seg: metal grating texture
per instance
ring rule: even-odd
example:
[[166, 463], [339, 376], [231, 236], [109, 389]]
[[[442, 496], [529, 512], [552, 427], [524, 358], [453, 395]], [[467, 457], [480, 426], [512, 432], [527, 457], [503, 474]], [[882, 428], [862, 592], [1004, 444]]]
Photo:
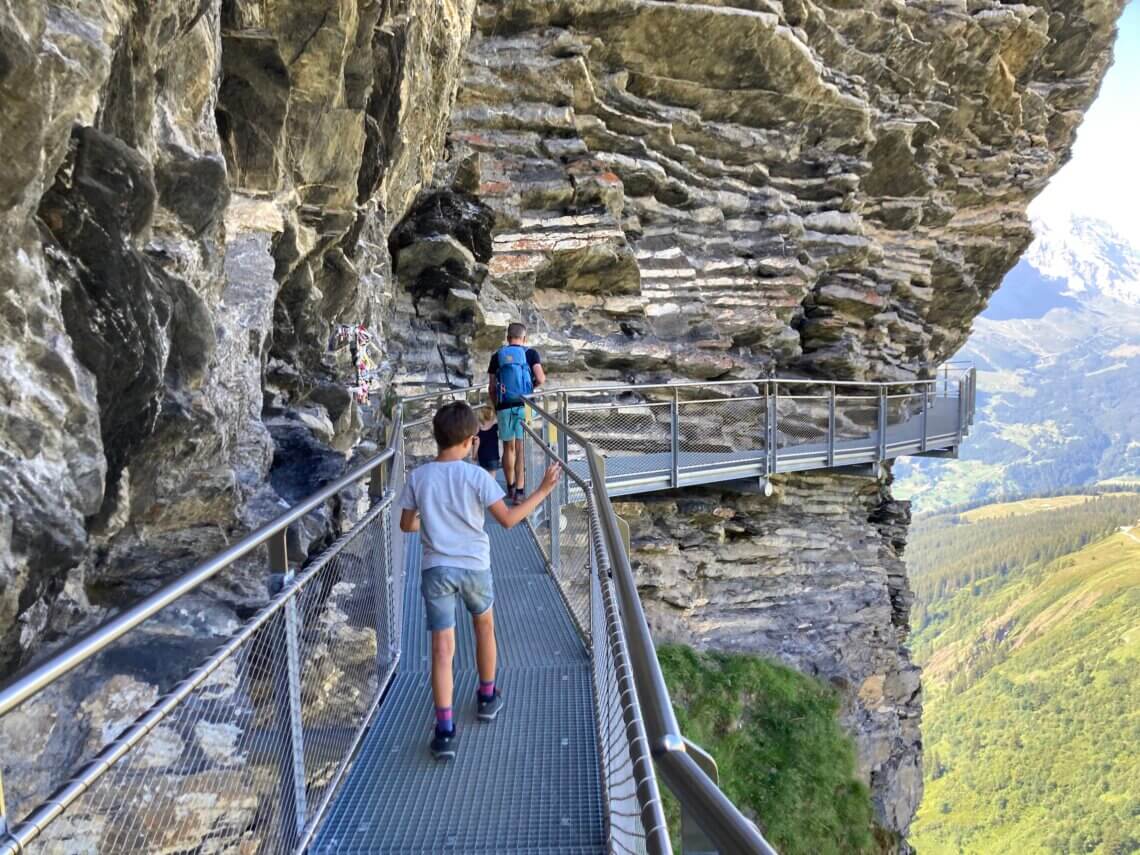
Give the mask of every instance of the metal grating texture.
[[[507, 705], [494, 723], [480, 723], [473, 717], [477, 680], [471, 624], [465, 613], [458, 614], [455, 713], [459, 737], [457, 759], [443, 764], [432, 759], [427, 747], [434, 724], [430, 691], [430, 645], [419, 587], [409, 583], [405, 600], [404, 659], [336, 802], [309, 851], [313, 853], [598, 853], [606, 847], [590, 656], [525, 525], [507, 532], [489, 520], [496, 591], [495, 615], [500, 667], [497, 679]], [[409, 541], [408, 578], [414, 581], [419, 576], [419, 548]]]
[[609, 852], [646, 852], [646, 829], [665, 828], [664, 813], [628, 659], [623, 626], [617, 603], [591, 482], [581, 471], [584, 464], [570, 450], [578, 441], [547, 425], [538, 419], [523, 436], [531, 467], [544, 468], [549, 461], [560, 461], [566, 473], [558, 488], [551, 493], [535, 526], [536, 541], [546, 545], [550, 570], [582, 635], [589, 641], [594, 710], [601, 767]]

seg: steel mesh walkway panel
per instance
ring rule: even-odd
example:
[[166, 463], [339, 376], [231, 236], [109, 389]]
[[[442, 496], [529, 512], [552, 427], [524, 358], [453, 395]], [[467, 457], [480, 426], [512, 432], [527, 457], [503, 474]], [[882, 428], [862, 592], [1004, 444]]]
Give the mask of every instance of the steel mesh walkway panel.
[[597, 853], [606, 849], [590, 659], [529, 532], [522, 525], [508, 532], [489, 520], [496, 593], [495, 609], [499, 660], [498, 682], [507, 704], [494, 723], [480, 723], [473, 717], [477, 678], [470, 621], [460, 605], [455, 666], [455, 716], [460, 738], [455, 761], [436, 762], [427, 750], [433, 721], [430, 685], [430, 640], [418, 587], [420, 549], [408, 541], [408, 582], [405, 595], [404, 654], [397, 674], [327, 820], [310, 849], [314, 853]]

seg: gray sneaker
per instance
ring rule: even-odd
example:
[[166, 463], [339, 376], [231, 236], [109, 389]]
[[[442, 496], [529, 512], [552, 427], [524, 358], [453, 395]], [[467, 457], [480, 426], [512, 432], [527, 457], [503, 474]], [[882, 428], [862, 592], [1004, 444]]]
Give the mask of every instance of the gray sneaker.
[[477, 707], [476, 716], [481, 721], [493, 721], [505, 704], [500, 692], [496, 689], [491, 699], [483, 699], [481, 695], [477, 695]]
[[431, 752], [434, 758], [438, 760], [450, 760], [455, 758], [458, 740], [458, 730], [453, 728], [450, 732], [442, 732], [437, 729], [433, 730], [433, 738], [430, 745]]

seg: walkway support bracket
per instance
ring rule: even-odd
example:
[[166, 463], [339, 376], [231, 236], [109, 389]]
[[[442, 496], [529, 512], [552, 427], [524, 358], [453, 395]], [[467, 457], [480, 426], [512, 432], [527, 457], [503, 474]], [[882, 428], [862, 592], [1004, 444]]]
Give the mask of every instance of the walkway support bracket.
[[766, 434], [765, 475], [771, 475], [776, 471], [778, 460], [777, 437], [778, 401], [778, 384], [765, 384], [766, 418]]

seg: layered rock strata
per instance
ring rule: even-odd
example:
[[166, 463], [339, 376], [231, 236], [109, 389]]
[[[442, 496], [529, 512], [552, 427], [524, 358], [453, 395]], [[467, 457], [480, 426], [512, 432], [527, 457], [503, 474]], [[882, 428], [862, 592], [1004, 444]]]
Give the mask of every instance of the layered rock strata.
[[[917, 378], [964, 342], [971, 321], [1030, 238], [1024, 207], [1063, 161], [1107, 63], [1120, 0], [870, 2], [590, 0], [155, 0], [36, 0], [0, 8], [0, 132], [9, 159], [0, 183], [0, 674], [220, 547], [341, 468], [367, 421], [325, 347], [336, 324], [366, 324], [376, 333], [393, 390], [482, 381], [486, 359], [512, 318], [524, 318], [559, 381], [754, 378], [772, 372], [872, 380]], [[903, 647], [909, 601], [900, 556], [906, 517], [880, 482], [823, 475], [786, 480], [772, 500], [707, 491], [628, 504], [650, 611], [660, 634], [775, 655], [840, 684], [883, 828], [903, 836], [918, 796], [917, 678]], [[265, 594], [258, 562], [232, 590], [192, 608], [202, 639], [225, 631]], [[112, 694], [149, 699], [156, 681], [138, 669], [115, 683]], [[68, 731], [68, 752], [87, 737]]]
[[[923, 377], [964, 342], [973, 319], [1031, 238], [1024, 207], [1066, 159], [1078, 124], [1106, 67], [1119, 1], [1012, 5], [986, 0], [923, 3], [570, 1], [538, 2], [481, 3], [452, 120], [448, 161], [436, 184], [463, 200], [473, 196], [495, 212], [491, 253], [455, 267], [415, 302], [419, 352], [404, 379], [483, 380], [487, 355], [511, 317], [526, 319], [556, 382], [753, 378], [769, 374], [863, 380], [905, 380]], [[899, 847], [921, 795], [918, 675], [904, 646], [910, 601], [901, 555], [908, 515], [884, 482], [824, 475], [786, 480], [773, 501], [698, 491], [628, 504], [644, 594], [660, 635], [776, 656], [839, 685], [881, 826]], [[452, 226], [441, 219], [418, 230], [426, 245], [469, 230], [474, 219], [456, 210]]]
[[[387, 238], [440, 156], [474, 0], [310, 3], [261, 0], [55, 3], [42, 0], [0, 10], [0, 128], [11, 166], [0, 179], [0, 401], [0, 672], [10, 670], [40, 644], [122, 596], [132, 596], [225, 545], [231, 533], [279, 511], [283, 493], [268, 486], [275, 449], [297, 424], [330, 426], [319, 438], [345, 449], [358, 439], [362, 418], [326, 352], [331, 322], [382, 324], [381, 308], [391, 300]], [[312, 477], [292, 491], [312, 489]]]

